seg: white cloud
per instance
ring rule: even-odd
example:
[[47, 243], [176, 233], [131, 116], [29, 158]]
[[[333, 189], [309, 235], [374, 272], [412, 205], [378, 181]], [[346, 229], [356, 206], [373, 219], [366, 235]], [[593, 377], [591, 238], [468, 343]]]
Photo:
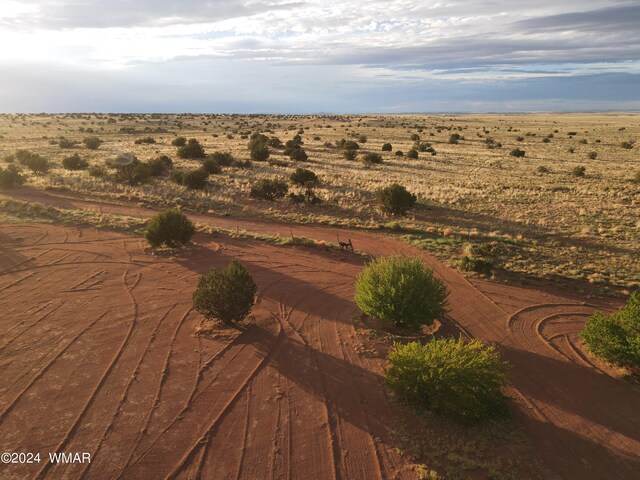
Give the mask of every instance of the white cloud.
[[[152, 66], [165, 64], [172, 80], [181, 78], [174, 68], [177, 64], [190, 71], [208, 71], [206, 67], [215, 64], [221, 69], [214, 74], [237, 79], [243, 71], [269, 70], [270, 90], [277, 90], [278, 72], [297, 73], [308, 82], [311, 70], [322, 76], [340, 72], [340, 84], [359, 84], [363, 89], [385, 88], [393, 84], [422, 85], [426, 82], [446, 80], [481, 82], [602, 74], [639, 74], [640, 56], [640, 30], [628, 27], [640, 18], [639, 2], [621, 0], [513, 1], [483, 0], [420, 1], [398, 0], [348, 0], [340, 2], [325, 0], [212, 0], [205, 2], [198, 0], [0, 0], [0, 43], [8, 48], [0, 49], [0, 65], [25, 65], [99, 72], [123, 70], [145, 77], [158, 70]], [[0, 88], [10, 88], [17, 83], [10, 70], [0, 82]], [[335, 85], [335, 79], [327, 79], [325, 86]]]

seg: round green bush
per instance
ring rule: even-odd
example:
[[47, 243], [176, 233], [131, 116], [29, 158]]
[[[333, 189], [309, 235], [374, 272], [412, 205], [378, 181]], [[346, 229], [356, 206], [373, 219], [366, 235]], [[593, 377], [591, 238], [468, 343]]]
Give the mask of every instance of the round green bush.
[[618, 311], [608, 315], [599, 311], [589, 318], [581, 334], [588, 349], [597, 356], [614, 365], [630, 368], [635, 371], [640, 371], [640, 293], [634, 293], [629, 298], [626, 306]]
[[382, 151], [392, 151], [392, 144], [390, 143], [384, 143], [382, 147]]
[[406, 157], [412, 159], [418, 159], [419, 155], [417, 150], [416, 149], [412, 149], [408, 151]]
[[390, 365], [385, 371], [385, 378], [387, 386], [402, 399], [423, 405], [434, 413], [443, 415], [464, 423], [475, 423], [488, 418], [505, 415], [507, 411], [505, 398], [501, 391], [506, 382], [508, 365], [500, 359], [498, 351], [493, 346], [488, 346], [477, 340], [465, 342], [461, 339], [435, 339], [424, 345], [417, 342], [412, 342], [405, 345], [397, 344], [388, 357]]
[[171, 209], [158, 214], [151, 218], [147, 225], [145, 232], [145, 238], [152, 247], [156, 248], [162, 245], [166, 245], [170, 247], [177, 247], [188, 243], [195, 232], [195, 226], [182, 211]]
[[440, 280], [434, 277], [432, 270], [426, 267], [420, 259], [401, 256], [393, 256], [374, 260], [365, 267], [356, 278], [355, 293], [355, 300], [359, 308], [367, 315], [391, 321], [397, 326], [418, 330], [424, 325], [429, 325], [446, 311], [448, 292], [446, 285]]
[[240, 321], [248, 315], [255, 301], [256, 285], [251, 276], [243, 264], [236, 260], [232, 260], [223, 270], [219, 271], [213, 268], [205, 275], [200, 278], [198, 285], [193, 295], [193, 307], [208, 319], [217, 319], [225, 323], [235, 323]]
[[384, 188], [380, 189], [376, 192], [376, 196], [382, 210], [393, 215], [401, 215], [414, 206], [418, 197], [407, 191], [405, 187], [398, 184], [393, 184]]

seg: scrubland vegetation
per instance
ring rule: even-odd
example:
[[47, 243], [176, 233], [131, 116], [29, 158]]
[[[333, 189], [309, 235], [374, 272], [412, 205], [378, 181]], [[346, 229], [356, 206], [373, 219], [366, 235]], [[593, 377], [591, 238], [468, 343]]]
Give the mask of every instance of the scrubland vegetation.
[[[605, 295], [617, 287], [631, 291], [638, 286], [640, 238], [639, 191], [640, 161], [636, 139], [640, 133], [633, 116], [626, 115], [312, 116], [166, 115], [4, 115], [0, 117], [0, 188], [27, 187], [86, 193], [105, 200], [120, 198], [156, 207], [238, 215], [259, 215], [304, 223], [313, 222], [379, 230], [399, 236], [466, 271], [508, 279], [548, 278]], [[381, 195], [394, 184], [407, 191], [399, 208], [388, 203], [398, 195]], [[136, 161], [123, 166], [113, 160], [126, 153]], [[304, 179], [298, 171], [311, 171], [319, 181]], [[483, 257], [468, 255], [468, 249], [484, 251]]]

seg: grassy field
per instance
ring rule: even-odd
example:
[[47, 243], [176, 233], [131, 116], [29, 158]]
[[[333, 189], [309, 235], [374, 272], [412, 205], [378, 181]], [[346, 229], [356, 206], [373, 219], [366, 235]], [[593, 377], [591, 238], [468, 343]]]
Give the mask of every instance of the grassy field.
[[[0, 115], [0, 168], [13, 160], [17, 149], [26, 149], [50, 160], [49, 172], [36, 175], [21, 165], [28, 187], [91, 194], [107, 200], [125, 199], [156, 207], [179, 206], [187, 210], [238, 216], [262, 216], [302, 223], [320, 223], [378, 230], [391, 235], [398, 235], [456, 266], [464, 256], [482, 258], [492, 266], [495, 279], [553, 279], [582, 290], [595, 290], [602, 295], [640, 287], [640, 145], [633, 142], [640, 137], [640, 116], [632, 114], [326, 116], [146, 115], [76, 115]], [[166, 175], [134, 187], [118, 181], [105, 162], [123, 153], [132, 153], [143, 162], [164, 154], [172, 158], [174, 171], [199, 169], [202, 161], [178, 159], [172, 140], [179, 136], [198, 139], [207, 153], [230, 152], [237, 161], [249, 160], [248, 139], [254, 131], [277, 137], [284, 143], [299, 133], [309, 160], [303, 162], [291, 160], [281, 149], [272, 148], [268, 161], [221, 168], [223, 172], [209, 176], [206, 188], [193, 191], [170, 180]], [[288, 180], [290, 173], [299, 166], [316, 172], [321, 183], [315, 188], [320, 204], [294, 204], [286, 198], [273, 202], [250, 198], [249, 189], [261, 178]], [[417, 206], [404, 217], [391, 217], [378, 211], [375, 191], [396, 181], [418, 197]], [[76, 153], [89, 162], [90, 170], [70, 171], [62, 168], [62, 159]], [[336, 144], [341, 138], [359, 142], [358, 158], [348, 161]], [[79, 141], [94, 135], [104, 142], [97, 150], [89, 150], [81, 143], [66, 149], [60, 138]], [[383, 163], [369, 166], [360, 160], [366, 151], [382, 154]], [[436, 153], [420, 152], [417, 159], [406, 158], [407, 152], [421, 143]], [[526, 152], [521, 158], [510, 155], [516, 147]], [[152, 137], [156, 143], [135, 143], [144, 137]], [[456, 143], [449, 142], [453, 133], [462, 136]], [[381, 151], [384, 143], [392, 144], [392, 151]], [[290, 192], [301, 193], [305, 189], [291, 186]], [[574, 170], [582, 165], [584, 174]]]

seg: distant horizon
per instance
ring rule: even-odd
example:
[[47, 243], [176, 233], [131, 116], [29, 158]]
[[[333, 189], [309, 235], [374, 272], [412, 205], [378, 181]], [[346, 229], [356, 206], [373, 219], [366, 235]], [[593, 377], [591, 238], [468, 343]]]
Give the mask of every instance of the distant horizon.
[[558, 114], [563, 115], [579, 114], [592, 115], [623, 114], [640, 114], [640, 109], [630, 109], [628, 110], [571, 110], [555, 111], [551, 110], [545, 111], [445, 111], [390, 112], [319, 112], [299, 113], [277, 112], [201, 112], [179, 111], [172, 112], [154, 111], [71, 111], [49, 112], [0, 112], [0, 115], [113, 115], [239, 115], [262, 116], [278, 115], [289, 116], [367, 116], [371, 115], [388, 116], [419, 115], [533, 115]]

